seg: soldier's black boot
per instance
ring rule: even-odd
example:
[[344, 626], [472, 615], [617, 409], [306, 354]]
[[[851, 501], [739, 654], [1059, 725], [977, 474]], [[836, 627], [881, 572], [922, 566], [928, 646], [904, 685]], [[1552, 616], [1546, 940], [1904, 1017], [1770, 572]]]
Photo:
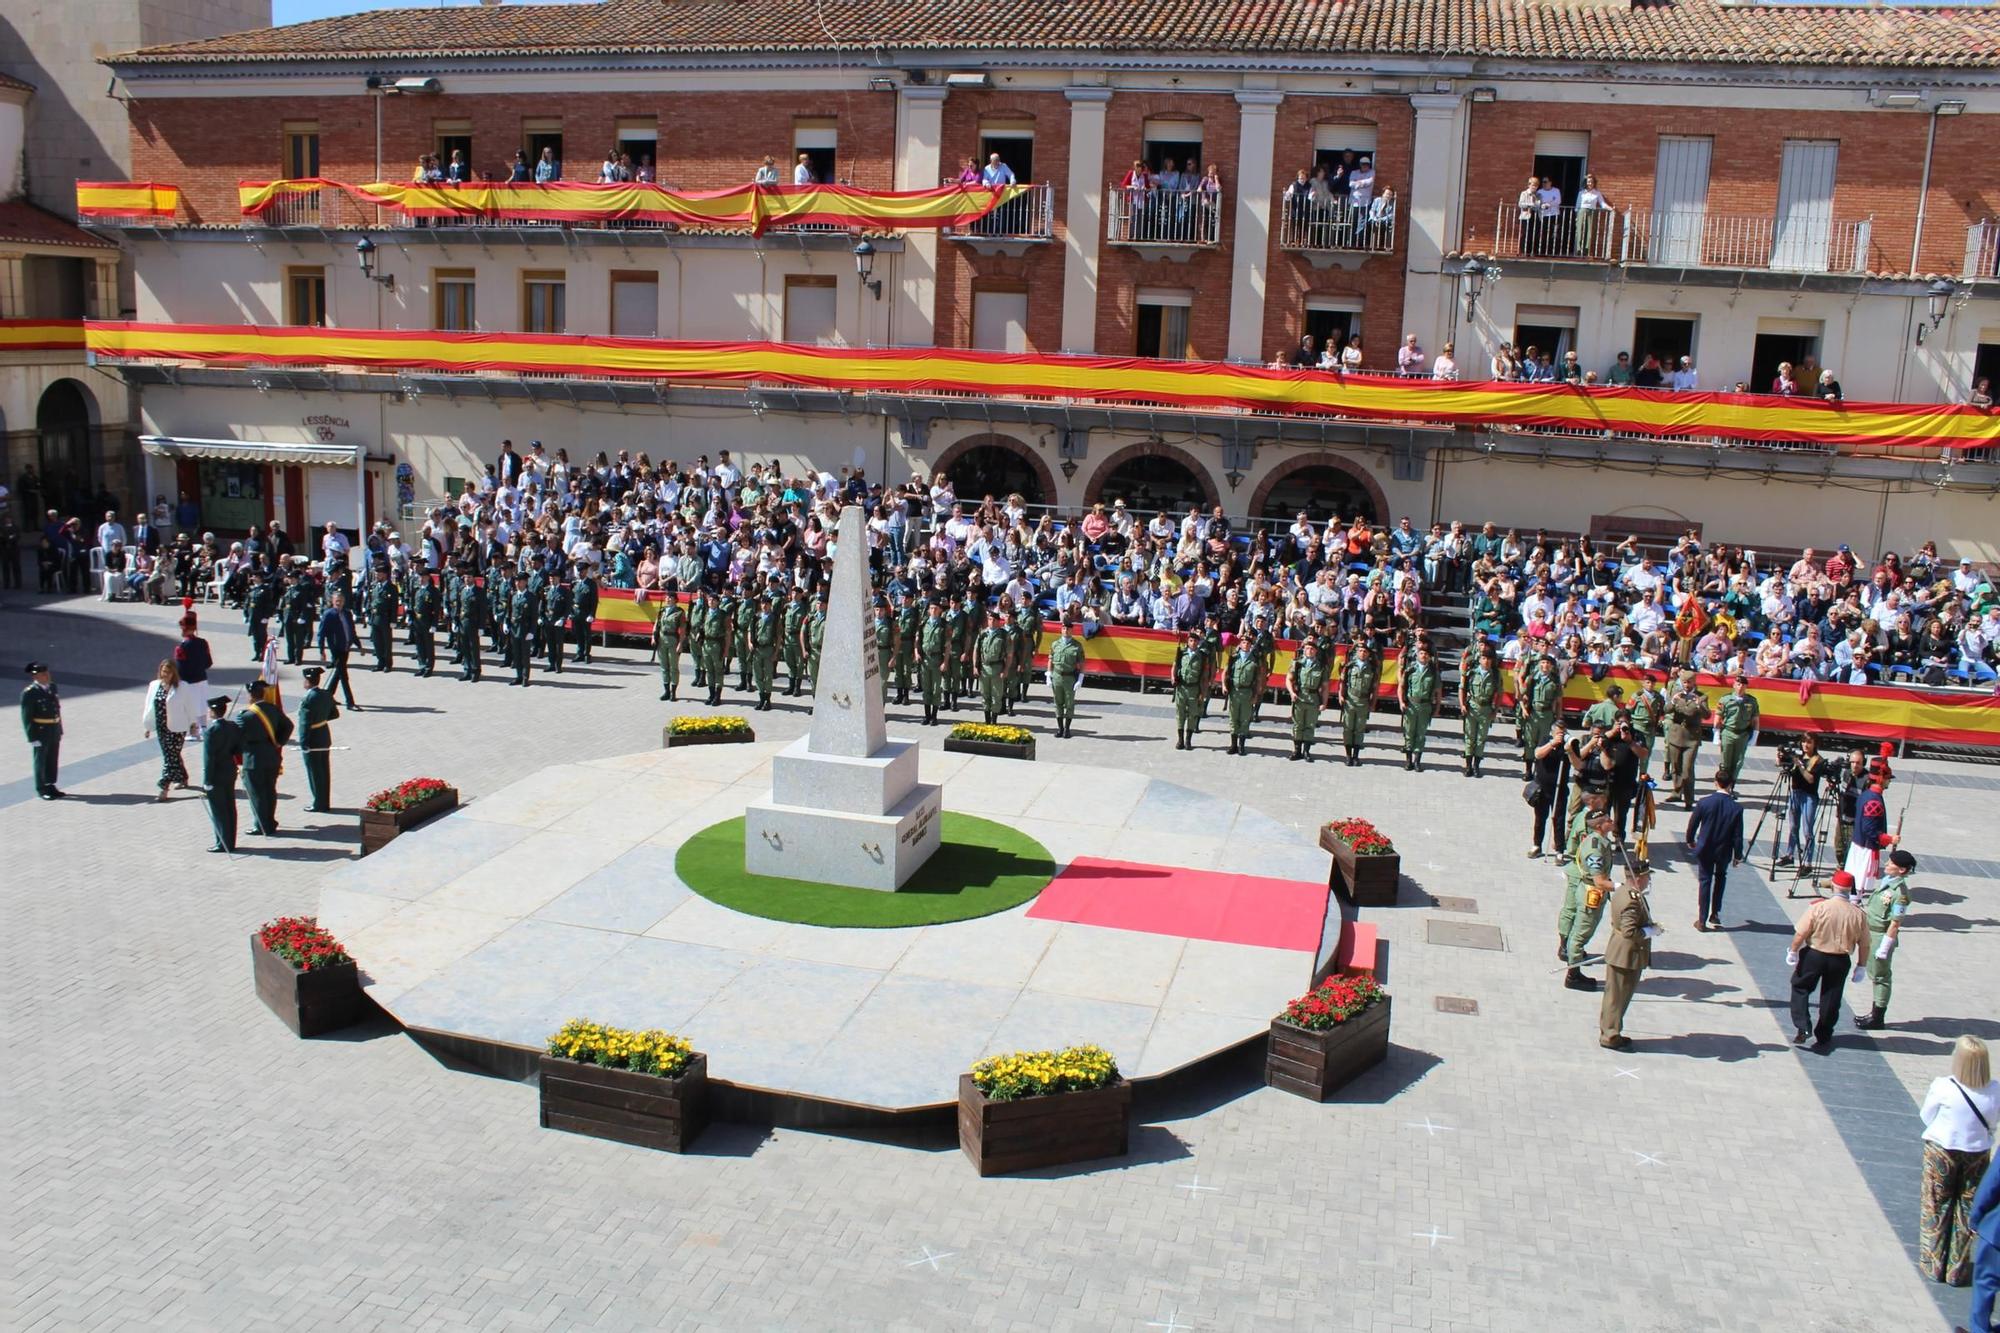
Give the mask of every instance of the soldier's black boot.
[[1405, 751], [1405, 771], [1414, 771], [1415, 765], [1414, 753]]
[[1412, 752], [1410, 768], [1412, 772], [1421, 771], [1421, 767], [1422, 751]]
[[1290, 756], [1290, 761], [1300, 761], [1303, 757], [1303, 748], [1301, 744], [1295, 742], [1292, 748], [1292, 752]]
[[721, 703], [721, 685], [711, 684], [707, 701], [709, 707], [719, 707]]
[[1475, 775], [1474, 770], [1474, 760], [1469, 756], [1465, 756], [1463, 763], [1463, 769], [1464, 775], [1470, 777]]
[[1314, 762], [1312, 751], [1313, 742], [1309, 741], [1304, 743], [1304, 755], [1305, 761], [1309, 763]]
[[1601, 983], [1583, 973], [1581, 968], [1572, 966], [1565, 975], [1564, 986], [1569, 989], [1588, 992], [1595, 992], [1601, 990]]
[[660, 700], [665, 701], [669, 700], [670, 695], [668, 690], [663, 688], [660, 694]]
[[772, 706], [771, 701], [771, 696], [769, 692], [761, 693], [757, 707], [759, 711], [770, 711]]
[[1856, 1027], [1861, 1030], [1877, 1030], [1885, 1027], [1886, 1014], [1881, 1008], [1871, 1008], [1870, 1012], [1864, 1016], [1856, 1019]]

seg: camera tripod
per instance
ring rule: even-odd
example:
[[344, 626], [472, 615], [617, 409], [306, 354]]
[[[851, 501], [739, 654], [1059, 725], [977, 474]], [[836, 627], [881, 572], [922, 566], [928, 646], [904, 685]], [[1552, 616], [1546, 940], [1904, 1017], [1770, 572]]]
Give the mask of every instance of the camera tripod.
[[[1819, 886], [1816, 872], [1821, 869], [1832, 824], [1837, 817], [1838, 792], [1830, 792], [1816, 800], [1812, 825], [1800, 843], [1800, 856], [1791, 868], [1794, 874], [1786, 886], [1787, 899], [1797, 898], [1800, 884], [1808, 884], [1808, 896], [1818, 896]], [[1746, 843], [1746, 852], [1753, 853], [1766, 818], [1775, 811], [1778, 815], [1770, 851], [1768, 878], [1775, 882], [1780, 869], [1778, 864], [1789, 816], [1789, 773], [1781, 769], [1761, 802], [1758, 820]]]

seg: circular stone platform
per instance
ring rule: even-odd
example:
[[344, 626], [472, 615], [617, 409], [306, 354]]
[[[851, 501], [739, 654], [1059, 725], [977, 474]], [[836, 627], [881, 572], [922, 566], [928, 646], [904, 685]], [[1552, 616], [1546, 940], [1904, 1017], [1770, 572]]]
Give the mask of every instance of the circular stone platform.
[[1161, 1075], [1257, 1036], [1338, 942], [1338, 910], [1323, 898], [1328, 860], [1306, 832], [1229, 801], [1130, 771], [923, 751], [920, 779], [944, 784], [946, 808], [1004, 822], [1046, 848], [1064, 872], [1039, 902], [1053, 903], [1079, 859], [1102, 858], [1146, 902], [1167, 899], [1178, 868], [1236, 877], [1246, 898], [1277, 877], [1325, 920], [1294, 931], [1281, 949], [1159, 929], [1127, 929], [1034, 915], [1034, 903], [951, 924], [865, 929], [790, 924], [733, 911], [692, 892], [674, 871], [681, 845], [768, 793], [775, 742], [654, 751], [543, 769], [328, 874], [318, 915], [360, 961], [369, 995], [409, 1030], [534, 1051], [569, 1017], [685, 1033], [709, 1057], [710, 1078], [823, 1102], [897, 1110], [951, 1103], [959, 1074], [987, 1053], [1090, 1042], [1107, 1046], [1130, 1077]]
[[1032, 839], [1002, 824], [948, 810], [943, 812], [940, 848], [895, 892], [753, 874], [745, 870], [744, 816], [725, 821], [688, 838], [676, 855], [675, 870], [682, 883], [701, 896], [728, 909], [773, 920], [834, 928], [908, 927], [971, 920], [1030, 901], [1049, 883], [1057, 868], [1048, 851]]

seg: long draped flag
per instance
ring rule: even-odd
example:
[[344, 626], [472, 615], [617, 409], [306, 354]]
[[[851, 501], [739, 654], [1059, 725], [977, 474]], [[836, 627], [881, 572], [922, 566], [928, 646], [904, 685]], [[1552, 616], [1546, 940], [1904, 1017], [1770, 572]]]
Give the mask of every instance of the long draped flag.
[[464, 217], [532, 222], [649, 222], [694, 227], [747, 227], [756, 235], [773, 226], [810, 224], [873, 229], [919, 229], [969, 226], [1031, 187], [1018, 185], [994, 188], [959, 185], [913, 191], [877, 191], [837, 185], [767, 186], [748, 184], [724, 190], [688, 193], [642, 183], [589, 184], [585, 183], [352, 184], [314, 178], [239, 183], [239, 207], [246, 218], [260, 215], [282, 199], [332, 190], [343, 191], [360, 202], [424, 218]]
[[224, 365], [299, 365], [466, 372], [529, 372], [769, 385], [859, 393], [968, 393], [1020, 398], [1136, 402], [1469, 426], [1533, 426], [1597, 432], [1892, 449], [1984, 448], [2000, 444], [2000, 416], [1991, 409], [1945, 404], [1830, 403], [1813, 399], [1529, 383], [1447, 382], [1131, 358], [1013, 354], [947, 349], [847, 349], [764, 342], [721, 343], [592, 336], [109, 322], [90, 321], [86, 327], [90, 351], [106, 359], [190, 361]]
[[85, 350], [85, 336], [81, 321], [54, 321], [10, 320], [0, 322], [0, 351], [61, 351], [80, 352]]
[[152, 182], [92, 182], [79, 180], [76, 184], [78, 218], [86, 220], [93, 218], [138, 218], [173, 219], [177, 213], [181, 192], [178, 186]]
[[[1753, 678], [1749, 692], [1760, 702], [1760, 725], [1769, 732], [1804, 732], [2000, 749], [2000, 697], [1984, 692], [1817, 683], [1808, 697], [1789, 680]], [[1109, 627], [1084, 640], [1086, 672], [1092, 675], [1169, 681], [1178, 637], [1166, 631]], [[658, 593], [641, 602], [632, 590], [603, 588], [593, 628], [598, 633], [650, 636], [662, 599]], [[1561, 706], [1575, 713], [1604, 698], [1610, 683], [1623, 682], [1629, 699], [1641, 672], [1614, 667], [1600, 680], [1581, 670], [1566, 682]], [[1292, 640], [1278, 640], [1268, 686], [1282, 689], [1296, 645]], [[1394, 698], [1400, 666], [1393, 654], [1383, 663], [1378, 698]], [[1697, 686], [1716, 704], [1730, 689], [1731, 680], [1719, 675], [1700, 675]], [[1503, 690], [1497, 702], [1503, 718], [1512, 715], [1512, 668], [1502, 668]], [[1056, 628], [1045, 623], [1036, 660], [1042, 663]], [[1335, 665], [1336, 673], [1346, 657], [1343, 648]], [[1664, 673], [1652, 672], [1656, 684]]]

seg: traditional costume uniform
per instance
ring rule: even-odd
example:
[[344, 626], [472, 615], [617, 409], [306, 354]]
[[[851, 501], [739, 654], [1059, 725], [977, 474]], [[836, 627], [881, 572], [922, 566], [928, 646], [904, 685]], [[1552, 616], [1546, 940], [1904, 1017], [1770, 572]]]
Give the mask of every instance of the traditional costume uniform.
[[1854, 878], [1857, 895], [1865, 901], [1872, 896], [1882, 877], [1882, 852], [1894, 842], [1888, 828], [1885, 797], [1877, 784], [1871, 780], [1856, 796], [1856, 814], [1851, 842], [1843, 868]]

